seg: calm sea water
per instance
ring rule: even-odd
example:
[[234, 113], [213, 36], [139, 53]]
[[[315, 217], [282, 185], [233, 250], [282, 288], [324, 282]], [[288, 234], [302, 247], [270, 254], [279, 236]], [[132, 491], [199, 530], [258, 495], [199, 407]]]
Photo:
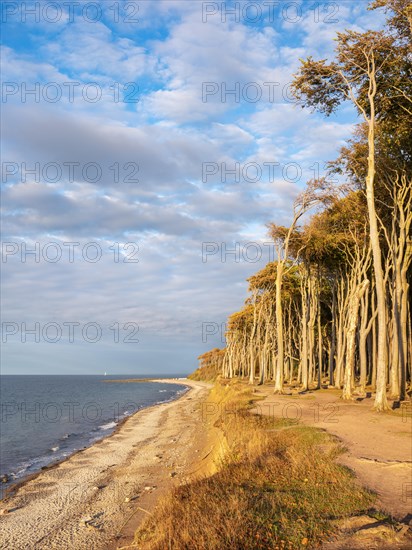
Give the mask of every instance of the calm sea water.
[[127, 376], [54, 376], [0, 376], [0, 474], [9, 476], [9, 483], [0, 483], [2, 489], [27, 475], [35, 472], [45, 466], [62, 459], [79, 450], [112, 433], [119, 421], [145, 407], [171, 400], [187, 390], [186, 386], [146, 382], [138, 383], [111, 383], [108, 381], [137, 377]]

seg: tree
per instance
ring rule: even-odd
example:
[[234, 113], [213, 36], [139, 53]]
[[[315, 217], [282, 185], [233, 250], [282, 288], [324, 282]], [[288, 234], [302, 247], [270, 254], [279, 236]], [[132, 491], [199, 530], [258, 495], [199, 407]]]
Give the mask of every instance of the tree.
[[309, 181], [305, 190], [297, 198], [294, 204], [294, 213], [292, 222], [289, 228], [270, 223], [270, 233], [275, 242], [278, 257], [275, 284], [275, 302], [276, 306], [275, 313], [275, 323], [277, 334], [277, 361], [275, 381], [275, 393], [281, 393], [283, 390], [283, 383], [285, 356], [284, 347], [283, 313], [282, 292], [282, 288], [285, 265], [289, 257], [289, 249], [292, 236], [296, 229], [298, 222], [306, 212], [317, 204], [321, 203], [325, 203], [331, 199], [332, 193], [332, 189], [327, 183], [325, 179]]
[[386, 385], [388, 352], [387, 345], [387, 322], [385, 284], [382, 262], [382, 254], [375, 201], [375, 129], [377, 117], [377, 108], [383, 101], [382, 89], [378, 91], [378, 80], [384, 78], [385, 66], [389, 66], [393, 57], [392, 49], [394, 38], [381, 32], [372, 32], [360, 33], [347, 31], [337, 36], [336, 60], [329, 64], [325, 60], [315, 61], [311, 58], [302, 62], [299, 74], [295, 77], [294, 90], [296, 96], [304, 105], [316, 108], [327, 115], [331, 114], [344, 99], [350, 99], [363, 117], [368, 129], [367, 136], [368, 151], [365, 184], [368, 212], [370, 237], [372, 249], [377, 301], [378, 331], [377, 380], [375, 406], [377, 410], [387, 410]]
[[[328, 374], [330, 385], [343, 389], [342, 397], [350, 399], [353, 393], [365, 396], [367, 385], [376, 390], [375, 407], [379, 411], [387, 409], [387, 383], [389, 378], [391, 398], [403, 400], [410, 388], [412, 356], [411, 300], [410, 289], [412, 278], [412, 132], [412, 56], [411, 45], [412, 11], [405, 0], [376, 0], [370, 8], [384, 7], [389, 12], [388, 27], [385, 31], [359, 33], [348, 31], [338, 34], [336, 56], [333, 62], [305, 60], [295, 80], [295, 94], [304, 104], [329, 115], [345, 100], [351, 100], [362, 120], [336, 162], [330, 163], [330, 170], [345, 174], [347, 181], [333, 196], [326, 181], [311, 182], [307, 190], [295, 203], [290, 228], [272, 222], [269, 227], [276, 246], [278, 259], [248, 279], [251, 294], [243, 308], [229, 318], [226, 349], [222, 369], [225, 376], [245, 378], [253, 383], [258, 374], [260, 383], [274, 379], [276, 392], [281, 392], [285, 381], [304, 389], [321, 387], [323, 377]], [[309, 219], [303, 227], [298, 225], [307, 209], [322, 202], [324, 207]]]

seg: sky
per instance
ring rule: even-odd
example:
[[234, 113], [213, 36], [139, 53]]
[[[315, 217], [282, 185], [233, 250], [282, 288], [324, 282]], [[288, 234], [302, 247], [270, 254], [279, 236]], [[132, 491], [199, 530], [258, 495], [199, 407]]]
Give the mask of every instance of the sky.
[[367, 9], [367, 2], [346, 0], [334, 2], [209, 2], [182, 0], [24, 2], [2, 2], [2, 351], [1, 374], [184, 374], [196, 369], [198, 355], [214, 347], [223, 347], [227, 315], [241, 308], [247, 294], [247, 278], [275, 258], [266, 223], [289, 224], [294, 200], [309, 179], [323, 174], [326, 162], [335, 159], [357, 120], [350, 102], [327, 119], [296, 104], [288, 89], [302, 57], [332, 59], [336, 33], [347, 28], [360, 31], [381, 27], [384, 15]]

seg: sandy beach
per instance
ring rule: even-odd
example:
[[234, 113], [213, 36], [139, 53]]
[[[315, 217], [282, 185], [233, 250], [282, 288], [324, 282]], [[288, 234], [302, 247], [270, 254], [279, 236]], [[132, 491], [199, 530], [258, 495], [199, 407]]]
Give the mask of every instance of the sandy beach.
[[187, 385], [191, 389], [178, 399], [142, 410], [127, 419], [113, 435], [74, 455], [56, 466], [44, 470], [20, 486], [15, 493], [4, 499], [0, 504], [0, 548], [17, 550], [30, 549], [113, 549], [127, 547], [133, 539], [134, 532], [144, 518], [153, 508], [158, 500], [170, 487], [212, 470], [213, 442], [209, 441], [203, 426], [201, 402], [207, 397], [210, 385], [185, 379], [160, 381]]

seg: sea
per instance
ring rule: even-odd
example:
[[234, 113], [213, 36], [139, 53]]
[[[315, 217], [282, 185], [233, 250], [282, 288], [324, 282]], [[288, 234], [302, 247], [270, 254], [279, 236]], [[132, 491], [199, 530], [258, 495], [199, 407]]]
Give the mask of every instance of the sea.
[[[4, 495], [4, 490], [25, 477], [61, 460], [111, 434], [125, 418], [144, 408], [175, 399], [187, 390], [185, 385], [152, 382], [120, 383], [112, 381], [140, 378], [138, 376], [54, 375], [1, 375], [0, 381], [0, 497]], [[179, 378], [183, 375], [167, 376], [171, 378]]]

